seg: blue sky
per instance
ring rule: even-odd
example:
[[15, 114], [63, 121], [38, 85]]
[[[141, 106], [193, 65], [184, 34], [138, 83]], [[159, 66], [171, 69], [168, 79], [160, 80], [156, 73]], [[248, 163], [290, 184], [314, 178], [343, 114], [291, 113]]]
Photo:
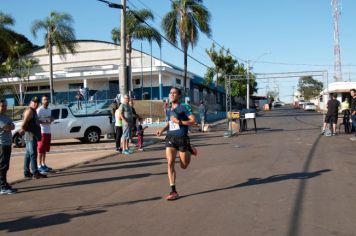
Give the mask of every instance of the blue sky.
[[[331, 0], [325, 0], [221, 0], [205, 0], [204, 3], [212, 14], [211, 26], [213, 39], [231, 50], [232, 54], [242, 59], [253, 61], [253, 71], [257, 73], [269, 73], [295, 71], [328, 70], [331, 81], [333, 70], [333, 30]], [[95, 0], [37, 0], [33, 1], [15, 0], [0, 0], [0, 11], [12, 15], [16, 21], [13, 29], [29, 38], [34, 44], [43, 45], [43, 38], [34, 39], [30, 32], [31, 23], [36, 19], [43, 19], [52, 10], [68, 12], [73, 16], [77, 39], [90, 39], [111, 41], [110, 32], [112, 28], [119, 25], [119, 10], [110, 8]], [[341, 57], [343, 65], [343, 79], [355, 81], [356, 71], [356, 2], [351, 0], [343, 0], [340, 24]], [[170, 9], [170, 0], [128, 0], [128, 6], [132, 8], [145, 8], [144, 4], [154, 12], [156, 19], [151, 24], [159, 28], [162, 16]], [[297, 84], [297, 79], [270, 80], [270, 89], [279, 86], [281, 100], [288, 100], [292, 92], [292, 86]], [[205, 53], [205, 48], [211, 47], [212, 41], [202, 34], [199, 43], [190, 54], [206, 65], [212, 65]], [[165, 42], [162, 53], [163, 59], [183, 68], [183, 54]], [[190, 59], [188, 70], [203, 76], [207, 68], [191, 60]], [[265, 93], [267, 83], [262, 80], [259, 84], [259, 94]], [[149, 52], [149, 43], [143, 42], [144, 51]], [[158, 47], [154, 45], [153, 52], [155, 56], [159, 55]], [[135, 42], [133, 47], [140, 48], [140, 42]], [[112, 1], [120, 4], [120, 0], [112, 0]]]

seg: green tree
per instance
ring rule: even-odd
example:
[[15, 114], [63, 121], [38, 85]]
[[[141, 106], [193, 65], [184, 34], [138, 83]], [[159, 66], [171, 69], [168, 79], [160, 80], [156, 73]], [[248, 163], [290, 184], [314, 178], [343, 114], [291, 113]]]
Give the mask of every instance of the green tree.
[[217, 85], [221, 84], [224, 85], [226, 77], [231, 74], [235, 68], [237, 61], [231, 55], [229, 51], [230, 50], [226, 50], [222, 47], [219, 51], [216, 51], [215, 44], [212, 44], [211, 48], [210, 49], [206, 49], [206, 52], [211, 60], [214, 64], [215, 65], [215, 69], [216, 81]]
[[305, 100], [309, 100], [318, 96], [323, 89], [323, 83], [314, 79], [312, 76], [304, 76], [299, 79], [298, 86], [298, 90], [304, 98]]
[[[145, 9], [137, 11], [131, 10], [127, 12], [126, 17], [126, 51], [128, 54], [128, 59], [130, 74], [131, 75], [132, 67], [131, 69], [132, 61], [131, 63], [132, 46], [133, 40], [147, 40], [150, 42], [155, 41], [161, 48], [161, 36], [159, 32], [155, 29], [149, 26], [144, 23], [148, 20], [154, 20], [154, 16], [151, 11]], [[112, 40], [116, 43], [120, 43], [120, 38], [121, 32], [119, 28], [114, 28], [111, 32]], [[129, 81], [131, 82], [131, 77]]]
[[37, 32], [41, 30], [45, 31], [44, 38], [45, 46], [49, 55], [50, 77], [49, 76], [50, 92], [50, 98], [52, 103], [54, 102], [53, 97], [54, 92], [53, 83], [53, 63], [52, 59], [53, 55], [53, 47], [55, 47], [59, 55], [64, 57], [67, 51], [73, 54], [76, 52], [76, 46], [77, 46], [74, 28], [72, 26], [73, 20], [72, 16], [66, 13], [52, 11], [49, 16], [42, 20], [37, 20], [33, 22], [31, 30], [34, 37], [37, 38]]
[[5, 59], [10, 53], [10, 47], [13, 39], [10, 33], [10, 29], [7, 27], [15, 25], [14, 24], [14, 20], [10, 15], [0, 12], [0, 53], [1, 51], [0, 57], [1, 61]]
[[187, 85], [187, 74], [188, 52], [188, 48], [190, 44], [192, 48], [198, 43], [199, 31], [205, 34], [209, 37], [211, 35], [210, 22], [211, 15], [207, 8], [203, 4], [203, 0], [172, 0], [171, 9], [164, 17], [162, 21], [162, 27], [164, 31], [167, 38], [173, 43], [177, 46], [177, 39], [179, 34], [180, 43], [184, 53], [184, 88], [186, 91]]
[[[232, 56], [229, 51], [222, 48], [217, 52], [215, 45], [213, 44], [210, 49], [207, 49], [206, 51], [209, 57], [214, 64], [214, 67], [208, 68], [205, 77], [206, 84], [211, 84], [214, 80], [215, 75], [216, 77], [217, 84], [225, 86], [225, 80], [228, 79], [228, 76], [233, 76], [234, 79], [239, 79], [231, 81], [231, 96], [246, 96], [247, 88], [247, 72], [244, 65], [239, 63]], [[250, 82], [250, 95], [257, 91], [257, 83], [255, 77], [253, 73], [249, 72]]]

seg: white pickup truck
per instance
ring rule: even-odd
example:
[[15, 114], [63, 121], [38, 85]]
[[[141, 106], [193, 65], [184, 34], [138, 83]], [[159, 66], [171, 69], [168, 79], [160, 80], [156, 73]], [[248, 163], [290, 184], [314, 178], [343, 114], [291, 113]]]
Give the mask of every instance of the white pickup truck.
[[[56, 106], [51, 108], [51, 115], [54, 120], [51, 125], [51, 134], [52, 140], [76, 138], [83, 142], [90, 143], [96, 143], [100, 141], [101, 136], [113, 133], [112, 117], [111, 116], [110, 111], [102, 112], [98, 114], [82, 115], [74, 115], [70, 108], [66, 106]], [[25, 145], [23, 138], [19, 133], [21, 127], [22, 121], [17, 121], [19, 122], [15, 122], [15, 128], [12, 132], [13, 138], [13, 143], [18, 147], [24, 147]]]

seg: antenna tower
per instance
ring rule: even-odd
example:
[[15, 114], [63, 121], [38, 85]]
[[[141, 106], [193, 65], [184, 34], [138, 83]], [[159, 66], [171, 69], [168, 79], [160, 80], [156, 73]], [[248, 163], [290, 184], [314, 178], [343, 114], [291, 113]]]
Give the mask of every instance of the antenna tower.
[[339, 32], [339, 20], [341, 13], [341, 5], [339, 0], [332, 0], [333, 15], [334, 35], [334, 81], [337, 82], [342, 81], [341, 62]]

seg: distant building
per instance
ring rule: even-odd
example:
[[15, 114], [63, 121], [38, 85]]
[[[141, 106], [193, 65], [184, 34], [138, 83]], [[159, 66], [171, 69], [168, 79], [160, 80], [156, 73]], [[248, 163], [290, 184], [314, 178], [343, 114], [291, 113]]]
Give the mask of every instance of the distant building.
[[[69, 53], [62, 57], [55, 52], [53, 58], [53, 70], [55, 98], [56, 103], [66, 103], [75, 101], [76, 92], [80, 89], [84, 89], [87, 94], [86, 98], [92, 100], [101, 100], [114, 99], [117, 95], [119, 91], [119, 86], [118, 82], [120, 59], [120, 46], [114, 43], [92, 40], [79, 40], [78, 43], [77, 53], [73, 55]], [[182, 87], [184, 83], [183, 70], [180, 68], [152, 56], [152, 74], [151, 71], [151, 56], [134, 49], [132, 51], [132, 90], [136, 99], [146, 99], [161, 100], [168, 97], [169, 90], [171, 86]], [[30, 79], [27, 85], [27, 94], [25, 103], [28, 103], [30, 98], [35, 95], [40, 96], [44, 94], [49, 94], [49, 57], [46, 49], [43, 47], [28, 55], [39, 60], [39, 65], [33, 68], [31, 74]], [[211, 106], [222, 107], [225, 101], [225, 93], [223, 87], [216, 87], [212, 84], [206, 86], [203, 78], [192, 73], [188, 73], [187, 87], [190, 88], [190, 101], [194, 104], [198, 104], [200, 100], [206, 100]], [[0, 84], [15, 85], [17, 88], [19, 83], [18, 78], [1, 78]], [[6, 98], [15, 101], [13, 95], [7, 94]]]
[[337, 95], [337, 101], [338, 99], [341, 103], [342, 102], [346, 99], [348, 99], [350, 103], [351, 99], [350, 90], [352, 89], [356, 89], [356, 82], [334, 82], [329, 84], [328, 88], [322, 91], [319, 97], [320, 98], [318, 98], [312, 101], [322, 110], [327, 110], [327, 106], [326, 108], [327, 103], [330, 98], [330, 94], [332, 93], [336, 93]]

